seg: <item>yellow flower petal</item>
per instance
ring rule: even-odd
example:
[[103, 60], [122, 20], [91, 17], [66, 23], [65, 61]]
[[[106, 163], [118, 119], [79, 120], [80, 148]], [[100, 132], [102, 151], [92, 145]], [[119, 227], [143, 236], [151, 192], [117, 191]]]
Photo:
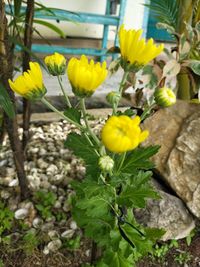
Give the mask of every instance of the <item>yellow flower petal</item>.
[[146, 139], [148, 135], [148, 131], [145, 131], [141, 132], [141, 130], [139, 126], [140, 120], [141, 119], [137, 116], [133, 119], [127, 116], [123, 115], [119, 116], [111, 116], [106, 122], [102, 129], [101, 135], [103, 144], [104, 144], [107, 149], [113, 152], [118, 153], [126, 152], [127, 151], [132, 150], [137, 147], [140, 143]]
[[149, 39], [146, 43], [144, 38], [141, 39], [142, 32], [141, 28], [140, 30], [126, 30], [122, 24], [119, 31], [119, 39], [121, 55], [123, 60], [129, 64], [137, 66], [143, 66], [160, 54], [163, 50], [164, 49], [164, 45], [163, 44], [156, 46], [152, 38], [150, 39]]
[[101, 63], [96, 63], [92, 60], [89, 62], [86, 56], [82, 55], [80, 59], [72, 58], [70, 60], [68, 64], [67, 72], [69, 80], [71, 84], [73, 92], [77, 95], [81, 97], [91, 96], [93, 92], [103, 83], [107, 76], [106, 62]]

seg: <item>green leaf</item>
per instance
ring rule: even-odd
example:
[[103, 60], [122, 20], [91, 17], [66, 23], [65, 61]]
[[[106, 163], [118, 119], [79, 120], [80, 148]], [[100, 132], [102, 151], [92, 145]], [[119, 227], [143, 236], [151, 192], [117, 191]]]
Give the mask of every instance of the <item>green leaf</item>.
[[200, 60], [191, 60], [187, 62], [189, 67], [191, 68], [194, 73], [200, 76]]
[[65, 142], [65, 146], [73, 151], [76, 156], [82, 158], [84, 161], [86, 165], [87, 174], [97, 179], [98, 179], [99, 176], [98, 175], [100, 172], [98, 165], [98, 161], [99, 157], [98, 156], [95, 152], [95, 148], [88, 140], [84, 135], [80, 135], [75, 133], [70, 133], [68, 136], [66, 141]]
[[4, 108], [3, 109], [10, 118], [13, 118], [15, 115], [14, 106], [10, 99], [10, 98], [5, 88], [1, 82], [0, 84], [0, 107]]
[[165, 233], [166, 231], [164, 229], [152, 228], [145, 228], [145, 232], [146, 238], [147, 238], [155, 242], [161, 238]]
[[159, 22], [164, 23], [176, 29], [178, 21], [178, 17], [179, 5], [178, 1], [174, 0], [153, 0], [149, 1], [149, 4], [145, 4], [145, 6], [149, 7], [153, 12], [153, 14], [157, 19]]
[[127, 205], [125, 206], [130, 207], [132, 206], [140, 208], [144, 208], [146, 204], [146, 200], [149, 198], [156, 199], [160, 198], [159, 197], [158, 193], [149, 185], [145, 186], [144, 184], [143, 186], [139, 188], [134, 186], [127, 186], [123, 191], [118, 198], [118, 203], [121, 205]]
[[110, 207], [110, 205], [106, 202], [108, 201], [98, 196], [95, 196], [89, 199], [82, 199], [79, 203], [78, 201], [77, 206], [78, 208], [86, 210], [86, 215], [90, 217], [95, 217], [97, 218], [102, 217], [108, 213], [109, 213]]
[[108, 250], [106, 254], [105, 255], [103, 260], [104, 260], [106, 264], [110, 267], [133, 267], [134, 261], [133, 263], [132, 257], [125, 258], [122, 252], [121, 251], [115, 252], [114, 253], [111, 249], [109, 252]]
[[64, 111], [64, 115], [71, 119], [71, 120], [80, 124], [81, 124], [80, 119], [81, 121], [81, 112], [75, 108], [69, 108]]
[[130, 174], [136, 169], [150, 169], [154, 167], [154, 164], [148, 160], [150, 157], [157, 153], [160, 147], [161, 146], [151, 146], [144, 148], [145, 147], [135, 149], [127, 155], [124, 161], [124, 163], [121, 169], [121, 172], [126, 173], [130, 173]]
[[33, 21], [34, 23], [42, 25], [50, 29], [59, 35], [60, 37], [65, 38], [65, 34], [60, 28], [49, 22], [43, 20], [35, 19]]
[[125, 225], [121, 225], [121, 227], [126, 235], [129, 239], [135, 246], [138, 252], [142, 254], [143, 256], [147, 254], [147, 253], [152, 251], [152, 248], [154, 243], [149, 239], [139, 234], [134, 228], [127, 224], [123, 224]]
[[168, 33], [173, 34], [175, 33], [175, 28], [169, 25], [169, 24], [158, 22], [156, 25], [157, 29], [165, 29]]
[[14, 14], [16, 18], [20, 13], [21, 6], [22, 2], [22, 0], [14, 0]]

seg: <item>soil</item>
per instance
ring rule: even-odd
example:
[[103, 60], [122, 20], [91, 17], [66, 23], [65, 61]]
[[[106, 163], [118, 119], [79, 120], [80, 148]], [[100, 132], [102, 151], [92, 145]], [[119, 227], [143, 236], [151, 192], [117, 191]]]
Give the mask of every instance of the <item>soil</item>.
[[[53, 253], [48, 255], [44, 255], [43, 251], [39, 249], [33, 251], [32, 255], [26, 255], [23, 250], [17, 249], [17, 247], [0, 247], [1, 254], [1, 258], [4, 264], [1, 266], [8, 267], [81, 267], [85, 263], [89, 263], [91, 259], [90, 250], [91, 252], [91, 242], [85, 239], [81, 244], [80, 248], [76, 250], [63, 249], [58, 252]], [[162, 257], [157, 257], [150, 255], [141, 260], [136, 266], [141, 267], [196, 267], [200, 266], [200, 234], [198, 233], [192, 240], [191, 244], [189, 246], [186, 244], [186, 240], [178, 240], [178, 247], [169, 249], [166, 254]], [[160, 246], [164, 246], [170, 242], [160, 243]], [[183, 254], [183, 257], [179, 256]]]

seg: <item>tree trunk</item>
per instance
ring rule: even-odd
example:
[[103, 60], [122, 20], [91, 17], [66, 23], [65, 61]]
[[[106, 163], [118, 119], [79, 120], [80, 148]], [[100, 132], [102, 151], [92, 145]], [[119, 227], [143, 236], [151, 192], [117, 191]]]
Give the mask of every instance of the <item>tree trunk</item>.
[[[15, 107], [15, 98], [14, 94], [10, 89], [8, 82], [8, 78], [12, 78], [13, 68], [13, 60], [12, 62], [13, 54], [13, 48], [10, 44], [8, 40], [7, 23], [5, 12], [5, 4], [3, 0], [0, 0], [0, 55], [1, 77], [1, 81], [8, 93]], [[21, 142], [19, 138], [18, 131], [18, 126], [16, 116], [14, 119], [10, 119], [6, 114], [5, 116], [5, 123], [9, 138], [12, 151], [13, 151], [13, 155], [17, 173], [20, 187], [21, 191], [21, 198], [24, 199], [28, 196], [28, 189], [26, 180], [26, 176], [24, 168], [24, 160], [22, 147]]]
[[[30, 50], [31, 50], [32, 42], [33, 22], [34, 12], [34, 0], [27, 0], [26, 16], [25, 23], [24, 43], [25, 46]], [[23, 147], [25, 157], [26, 155], [26, 147], [29, 140], [29, 128], [31, 113], [31, 102], [26, 99], [23, 99]], [[28, 68], [29, 70], [30, 55], [31, 54], [26, 51], [24, 51], [23, 56], [23, 71], [27, 71]]]

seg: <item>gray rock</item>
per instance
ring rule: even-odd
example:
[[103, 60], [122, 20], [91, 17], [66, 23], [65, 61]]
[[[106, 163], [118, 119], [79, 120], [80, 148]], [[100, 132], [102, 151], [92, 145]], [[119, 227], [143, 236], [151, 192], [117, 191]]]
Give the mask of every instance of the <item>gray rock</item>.
[[186, 103], [182, 101], [178, 101], [176, 105], [166, 109], [160, 110], [150, 118], [145, 121], [144, 127], [150, 131], [150, 134], [146, 144], [157, 144], [161, 145], [161, 149], [159, 151], [153, 158], [157, 170], [161, 176], [184, 202], [192, 213], [200, 219], [200, 140], [199, 136], [200, 128], [200, 105]]
[[166, 232], [162, 238], [165, 241], [171, 239], [180, 239], [188, 236], [191, 231], [195, 228], [195, 224], [193, 218], [186, 208], [184, 204], [180, 199], [165, 192], [161, 190], [159, 185], [154, 181], [154, 183], [158, 189], [157, 189], [161, 197], [161, 199], [156, 200], [150, 199], [147, 201], [147, 205], [145, 209], [136, 209], [136, 217], [139, 222], [149, 227], [156, 228], [163, 228]]

